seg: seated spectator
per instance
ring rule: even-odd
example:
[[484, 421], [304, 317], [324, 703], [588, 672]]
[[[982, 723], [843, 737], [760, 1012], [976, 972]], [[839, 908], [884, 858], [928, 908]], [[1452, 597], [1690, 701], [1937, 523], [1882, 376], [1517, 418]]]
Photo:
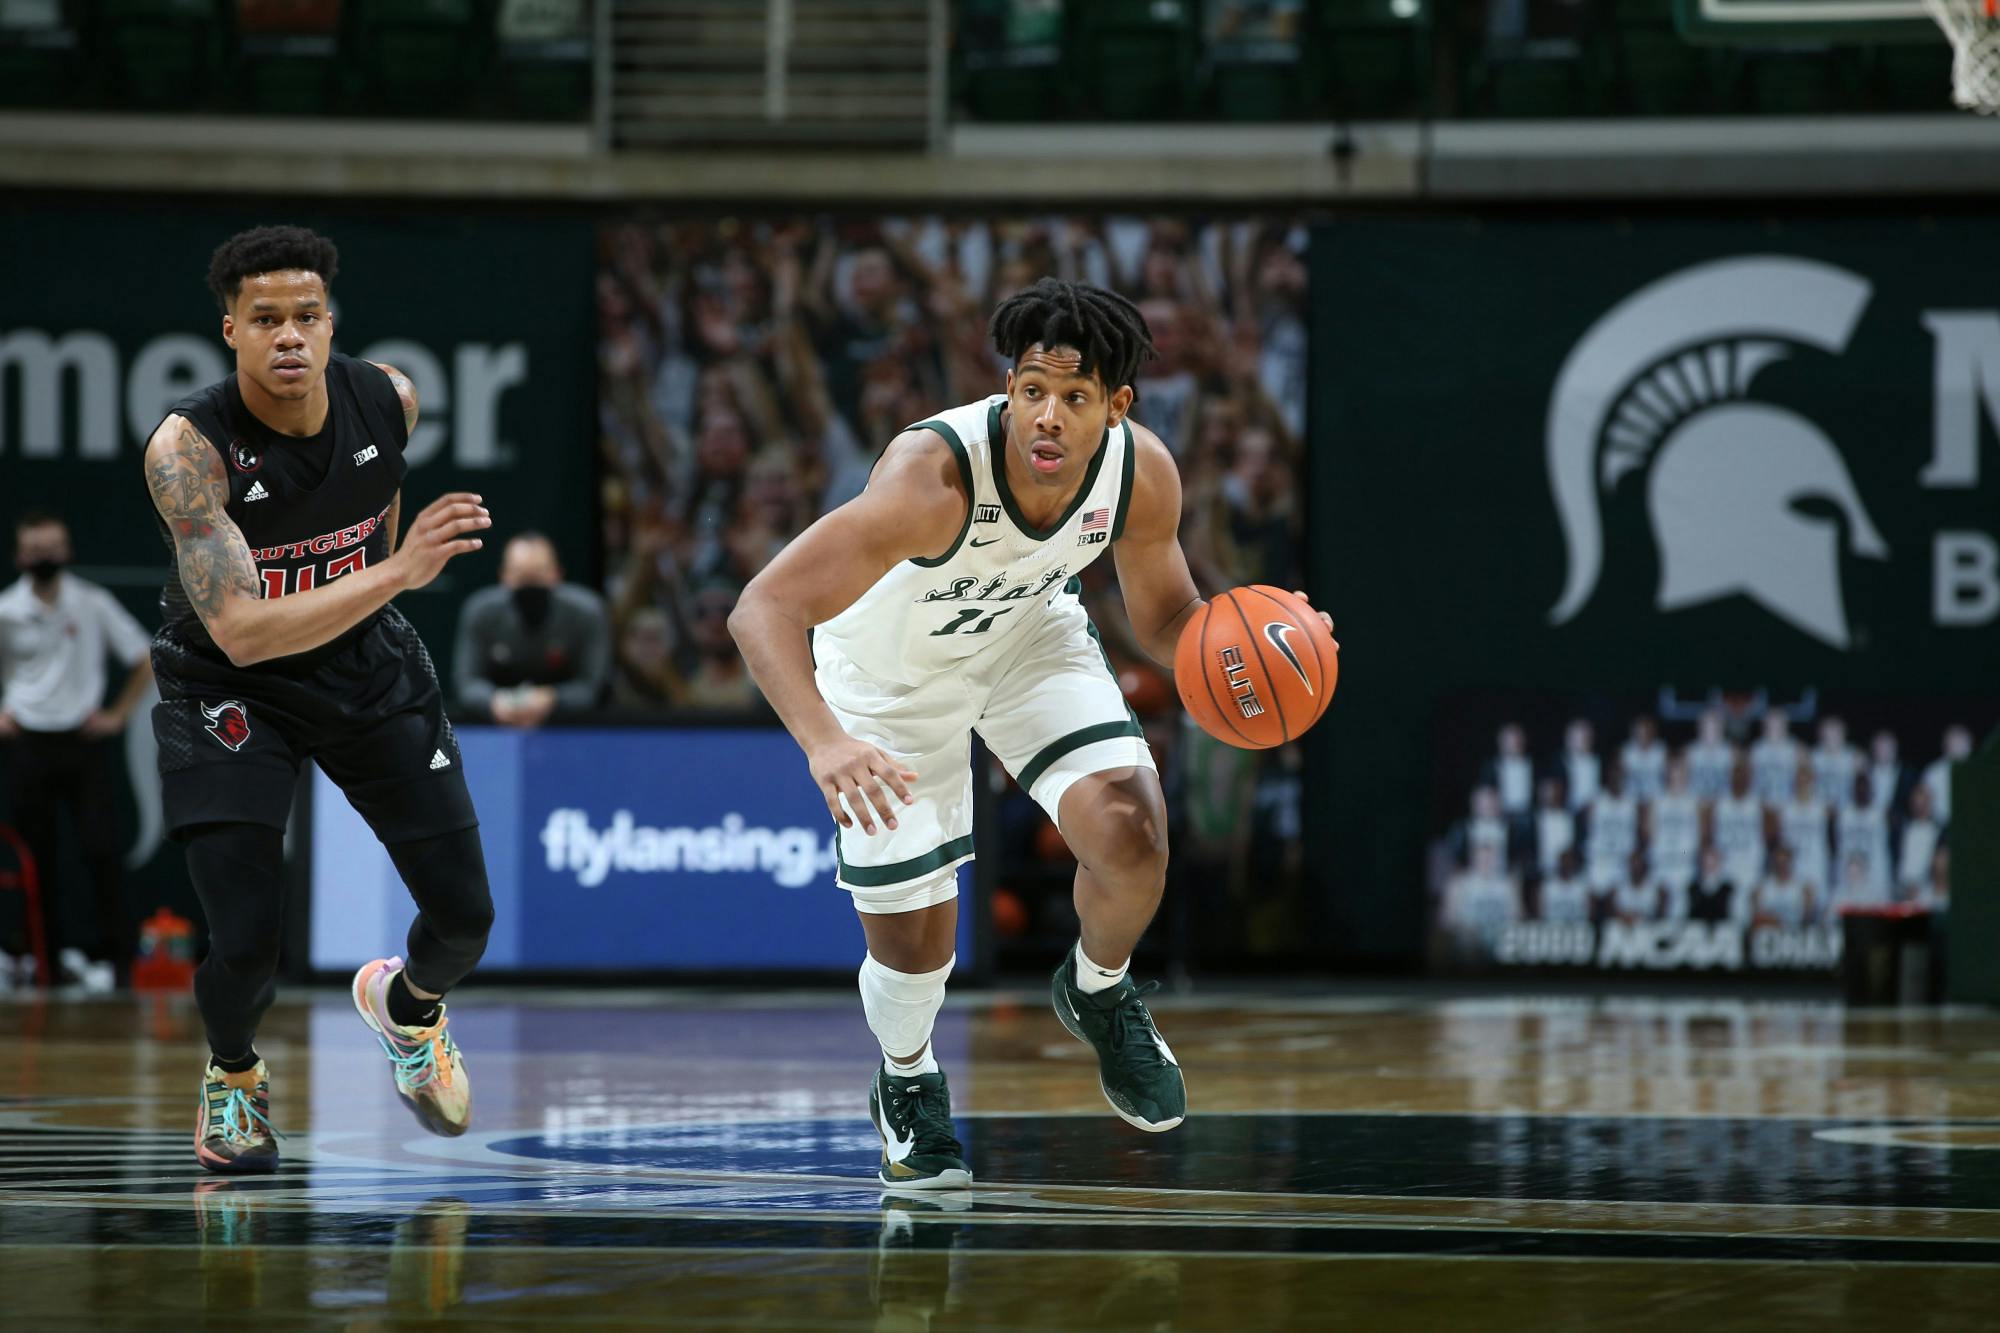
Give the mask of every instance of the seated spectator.
[[1791, 850], [1781, 845], [1771, 852], [1769, 873], [1755, 894], [1752, 925], [1796, 930], [1816, 919], [1818, 906], [1813, 891], [1795, 877]]
[[692, 599], [691, 637], [696, 651], [696, 663], [687, 680], [688, 703], [691, 707], [722, 711], [753, 709], [763, 702], [728, 629], [728, 617], [735, 608], [742, 587], [724, 579], [711, 579], [698, 588]]
[[543, 534], [529, 532], [512, 537], [504, 551], [499, 585], [473, 594], [460, 614], [454, 663], [457, 694], [467, 719], [525, 728], [537, 727], [558, 709], [577, 712], [597, 705], [609, 668], [609, 629], [603, 601], [595, 592], [564, 582], [553, 543]]
[[676, 637], [671, 619], [663, 609], [653, 606], [639, 606], [627, 615], [617, 641], [617, 671], [612, 680], [611, 703], [621, 709], [665, 709], [679, 706], [686, 698], [687, 684], [675, 662]]
[[1541, 881], [1538, 912], [1542, 921], [1563, 924], [1586, 924], [1592, 919], [1590, 887], [1581, 872], [1581, 861], [1574, 848], [1566, 848], [1558, 855], [1554, 872]]
[[1941, 844], [1943, 829], [1933, 817], [1930, 788], [1920, 784], [1912, 789], [1909, 798], [1909, 817], [1902, 828], [1895, 880], [1896, 898], [1900, 901], [1921, 901], [1927, 894], [1932, 874], [1933, 862]]
[[1742, 909], [1736, 887], [1725, 875], [1724, 858], [1713, 842], [1704, 845], [1700, 854], [1698, 875], [1688, 888], [1684, 902], [1684, 916], [1686, 920], [1713, 924], [1734, 921]]

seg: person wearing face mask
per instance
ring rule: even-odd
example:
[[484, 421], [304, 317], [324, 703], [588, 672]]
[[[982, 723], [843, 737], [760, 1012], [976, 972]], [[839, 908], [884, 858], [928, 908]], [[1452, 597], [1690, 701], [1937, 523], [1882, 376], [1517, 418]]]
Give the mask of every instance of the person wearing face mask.
[[467, 715], [521, 728], [540, 726], [554, 711], [583, 711], [596, 706], [606, 681], [610, 659], [609, 624], [602, 599], [590, 590], [564, 581], [553, 543], [541, 533], [529, 532], [512, 537], [504, 550], [499, 585], [475, 594], [461, 610], [454, 663], [457, 692]]
[[[34, 512], [17, 521], [15, 561], [23, 577], [0, 593], [0, 738], [12, 777], [10, 809], [47, 882], [54, 881], [58, 815], [67, 806], [92, 890], [91, 930], [74, 937], [64, 926], [64, 911], [49, 913], [61, 970], [93, 992], [110, 991], [132, 952], [132, 926], [122, 895], [120, 840], [102, 825], [116, 801], [102, 742], [122, 731], [134, 707], [151, 686], [150, 636], [110, 593], [65, 571], [71, 559], [70, 535], [62, 518]], [[116, 699], [106, 706], [106, 657], [115, 657], [130, 671]]]

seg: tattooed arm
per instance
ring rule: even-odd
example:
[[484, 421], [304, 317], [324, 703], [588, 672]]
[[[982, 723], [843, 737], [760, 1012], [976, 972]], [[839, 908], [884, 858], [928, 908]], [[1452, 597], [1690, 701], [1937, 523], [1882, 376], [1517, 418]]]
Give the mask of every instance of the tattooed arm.
[[413, 382], [393, 366], [386, 363], [370, 362], [387, 375], [399, 398], [406, 426], [406, 441], [413, 432], [419, 416], [419, 401]]
[[305, 592], [266, 601], [253, 557], [240, 530], [228, 516], [229, 482], [219, 451], [184, 417], [169, 416], [149, 441], [145, 456], [148, 485], [155, 506], [174, 538], [182, 587], [211, 637], [235, 665], [244, 666], [309, 650], [332, 640], [389, 602], [398, 593], [427, 585], [451, 557], [480, 548], [480, 540], [466, 535], [491, 524], [476, 496], [459, 493], [440, 498], [418, 515], [402, 548], [380, 565], [355, 571]]

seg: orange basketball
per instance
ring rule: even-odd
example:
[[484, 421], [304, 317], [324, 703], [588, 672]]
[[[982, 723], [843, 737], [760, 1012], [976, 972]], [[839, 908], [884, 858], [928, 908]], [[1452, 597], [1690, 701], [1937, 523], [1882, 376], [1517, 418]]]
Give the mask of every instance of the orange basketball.
[[1265, 749], [1298, 738], [1320, 718], [1333, 694], [1338, 678], [1337, 652], [1327, 627], [1312, 608], [1287, 592], [1264, 584], [1233, 589], [1211, 600], [1186, 624], [1176, 646], [1176, 685], [1186, 709], [1207, 734], [1238, 748]]

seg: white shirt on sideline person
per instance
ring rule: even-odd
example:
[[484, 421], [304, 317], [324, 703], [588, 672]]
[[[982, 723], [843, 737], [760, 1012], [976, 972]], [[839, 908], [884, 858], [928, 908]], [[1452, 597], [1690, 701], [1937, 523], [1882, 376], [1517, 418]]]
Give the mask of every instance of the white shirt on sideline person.
[[151, 637], [109, 591], [66, 572], [58, 575], [53, 606], [36, 597], [30, 578], [22, 577], [0, 593], [0, 710], [10, 714], [24, 731], [63, 732], [78, 730], [92, 713], [105, 706], [107, 656], [113, 656], [129, 668], [149, 655]]

